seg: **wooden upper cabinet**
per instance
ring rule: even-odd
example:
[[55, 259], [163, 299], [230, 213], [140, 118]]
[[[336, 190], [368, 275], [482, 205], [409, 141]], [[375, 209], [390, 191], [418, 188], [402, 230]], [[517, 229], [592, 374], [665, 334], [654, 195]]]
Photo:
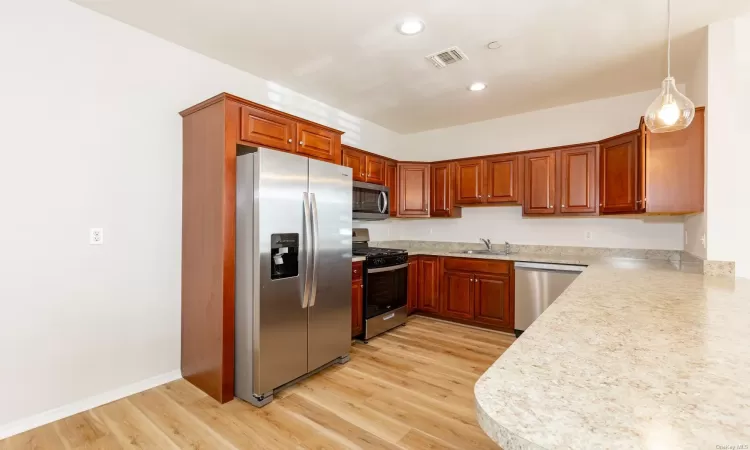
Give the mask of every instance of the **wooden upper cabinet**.
[[502, 276], [482, 274], [476, 274], [473, 285], [474, 293], [473, 297], [474, 303], [474, 321], [480, 323], [509, 329], [513, 329], [514, 324], [513, 309], [513, 304], [511, 294], [511, 281], [509, 276]]
[[555, 214], [556, 172], [556, 151], [542, 151], [527, 154], [524, 158], [524, 191], [523, 214]]
[[440, 312], [439, 279], [440, 268], [439, 265], [439, 258], [435, 256], [419, 256], [419, 267], [418, 271], [419, 277], [418, 300], [418, 307], [421, 311], [436, 313]]
[[455, 161], [455, 204], [477, 204], [483, 202], [484, 191], [483, 168], [484, 164], [482, 159], [474, 159], [470, 160]]
[[430, 175], [430, 164], [420, 164], [407, 163], [398, 165], [398, 217], [429, 217]]
[[340, 163], [341, 147], [341, 135], [335, 132], [306, 123], [297, 123], [297, 139], [298, 139], [296, 152], [300, 154], [335, 163]]
[[638, 175], [637, 166], [638, 144], [638, 130], [626, 134], [602, 141], [600, 145], [600, 186], [599, 191], [600, 213], [604, 214], [611, 213], [634, 213], [638, 211], [640, 203], [637, 198]]
[[474, 314], [474, 284], [475, 278], [472, 273], [447, 271], [444, 270], [442, 284], [442, 297], [440, 314], [447, 317], [462, 319], [472, 319]]
[[385, 184], [389, 189], [390, 213], [390, 217], [396, 217], [398, 214], [398, 197], [397, 174], [398, 170], [396, 162], [389, 160], [387, 160], [385, 164]]
[[597, 206], [597, 145], [578, 147], [560, 150], [560, 178], [561, 186], [560, 213], [574, 213], [578, 214], [587, 213], [596, 214], [598, 210]]
[[297, 148], [295, 143], [297, 122], [292, 119], [263, 110], [246, 106], [241, 106], [240, 135], [240, 140], [260, 146], [287, 151], [293, 151]]
[[454, 218], [461, 217], [461, 209], [454, 207], [452, 175], [452, 164], [447, 163], [437, 163], [431, 165], [430, 214], [431, 217], [452, 217]]
[[519, 202], [519, 156], [498, 156], [485, 159], [485, 176], [486, 184], [485, 201], [489, 203]]
[[342, 153], [342, 165], [348, 167], [352, 168], [353, 176], [353, 181], [360, 181], [364, 182], [366, 178], [365, 175], [365, 171], [366, 161], [365, 154], [357, 150], [344, 146]]
[[681, 214], [702, 212], [704, 208], [704, 167], [705, 162], [704, 143], [705, 123], [704, 108], [698, 107], [692, 124], [683, 130], [673, 132], [653, 134], [647, 131], [644, 140], [645, 152], [645, 211], [649, 213], [664, 213]]
[[384, 185], [385, 183], [385, 160], [382, 158], [369, 155], [365, 155], [365, 181], [369, 183]]

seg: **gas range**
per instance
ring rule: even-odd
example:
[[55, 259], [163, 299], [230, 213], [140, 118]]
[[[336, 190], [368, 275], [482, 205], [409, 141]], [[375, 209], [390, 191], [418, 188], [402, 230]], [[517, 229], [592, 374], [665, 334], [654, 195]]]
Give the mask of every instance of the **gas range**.
[[366, 256], [365, 267], [373, 268], [384, 267], [403, 264], [408, 262], [408, 254], [407, 250], [386, 248], [368, 247], [353, 248], [353, 256]]

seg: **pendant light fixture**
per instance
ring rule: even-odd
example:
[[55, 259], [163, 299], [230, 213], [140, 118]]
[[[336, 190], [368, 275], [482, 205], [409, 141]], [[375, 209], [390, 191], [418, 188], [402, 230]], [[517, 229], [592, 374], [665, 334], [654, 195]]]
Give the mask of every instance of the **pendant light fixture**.
[[648, 108], [644, 116], [645, 124], [652, 133], [662, 133], [675, 131], [683, 129], [689, 126], [693, 119], [695, 114], [695, 106], [686, 96], [679, 92], [675, 84], [675, 80], [671, 75], [671, 0], [667, 0], [668, 12], [668, 23], [667, 62], [667, 76], [662, 82], [661, 93]]

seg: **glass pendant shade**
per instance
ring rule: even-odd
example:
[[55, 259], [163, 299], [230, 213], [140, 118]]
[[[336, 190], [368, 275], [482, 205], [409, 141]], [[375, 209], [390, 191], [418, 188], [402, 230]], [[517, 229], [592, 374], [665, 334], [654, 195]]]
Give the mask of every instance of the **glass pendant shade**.
[[690, 125], [695, 115], [695, 106], [687, 97], [678, 91], [673, 77], [668, 77], [663, 80], [660, 94], [648, 108], [644, 117], [645, 124], [652, 133], [662, 133], [676, 131], [686, 128]]

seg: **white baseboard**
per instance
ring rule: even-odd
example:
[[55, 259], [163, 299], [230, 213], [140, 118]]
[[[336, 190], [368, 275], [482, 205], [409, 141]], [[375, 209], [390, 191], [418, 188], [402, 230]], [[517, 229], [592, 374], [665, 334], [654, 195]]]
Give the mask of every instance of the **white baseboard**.
[[114, 401], [155, 387], [178, 379], [182, 377], [180, 369], [153, 377], [100, 394], [96, 395], [22, 419], [6, 424], [0, 425], [0, 440], [61, 419]]

